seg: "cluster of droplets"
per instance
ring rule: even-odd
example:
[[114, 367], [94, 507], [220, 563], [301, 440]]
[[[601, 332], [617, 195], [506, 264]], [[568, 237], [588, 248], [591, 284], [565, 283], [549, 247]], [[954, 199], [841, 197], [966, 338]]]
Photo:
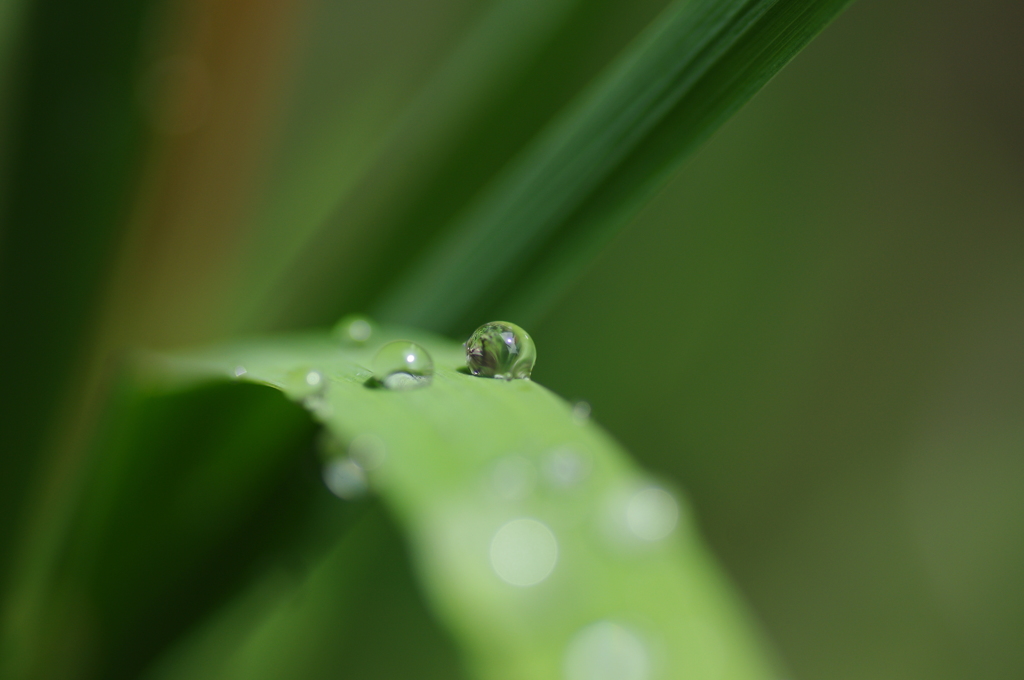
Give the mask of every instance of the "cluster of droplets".
[[[588, 479], [594, 475], [595, 460], [583, 449], [573, 444], [553, 449], [536, 462], [529, 457], [515, 454], [498, 459], [488, 468], [485, 479], [487, 491], [500, 501], [517, 505], [528, 502], [540, 483], [547, 493], [572, 494], [583, 504], [572, 511], [573, 503], [563, 503], [563, 523], [574, 523], [591, 514], [597, 522], [600, 533], [616, 551], [643, 552], [672, 535], [680, 519], [680, 509], [676, 496], [658, 485], [631, 483], [617, 486], [607, 491], [596, 515], [584, 509], [588, 502], [589, 494], [579, 495]], [[502, 580], [517, 585], [528, 585], [524, 582], [539, 583], [553, 570], [557, 555], [558, 540], [549, 528], [550, 543], [542, 531], [507, 533], [506, 526], [525, 526], [525, 520], [547, 527], [543, 521], [534, 517], [517, 517], [507, 523], [493, 536], [491, 546], [491, 566]], [[505, 578], [507, 574], [528, 564], [534, 565], [536, 574], [544, 574], [534, 580], [529, 578]], [[522, 536], [532, 536], [537, 539], [533, 543]], [[519, 555], [516, 559], [504, 558], [510, 555]], [[549, 570], [537, 565], [550, 565]]]
[[[657, 674], [655, 649], [642, 629], [619, 620], [599, 617], [586, 623], [567, 639], [561, 659], [562, 676], [567, 680], [649, 680]], [[675, 496], [660, 486], [635, 482], [604, 492], [596, 515], [591, 515], [598, 523], [599, 533], [617, 553], [645, 552], [673, 534], [679, 521], [680, 509]], [[557, 571], [563, 550], [558, 527], [572, 526], [564, 516], [558, 523], [545, 521], [542, 515], [525, 514], [506, 519], [493, 530], [488, 547], [490, 567], [495, 577], [507, 587], [532, 589], [549, 580]], [[497, 460], [487, 470], [486, 485], [501, 501], [522, 507], [539, 487], [558, 494], [578, 492], [597, 482], [596, 460], [579, 444], [567, 444], [553, 449], [538, 458], [514, 453]], [[566, 538], [566, 550], [572, 550], [573, 540]], [[580, 497], [587, 506], [589, 494]]]
[[[536, 589], [555, 578], [561, 562], [567, 562], [577, 540], [562, 533], [589, 521], [607, 547], [619, 555], [647, 555], [675, 532], [681, 515], [677, 496], [659, 485], [636, 480], [592, 494], [601, 483], [600, 462], [583, 442], [572, 441], [543, 451], [537, 456], [517, 452], [497, 459], [485, 470], [485, 488], [504, 506], [521, 510], [494, 525], [487, 550], [492, 573], [506, 588]], [[620, 619], [599, 617], [582, 623], [566, 640], [561, 659], [561, 675], [567, 680], [650, 680], [658, 674], [657, 636], [649, 637], [645, 626], [636, 626]], [[559, 494], [567, 501], [558, 505], [567, 512], [549, 522], [542, 513], [521, 513], [527, 507], [546, 508], [545, 495]], [[581, 424], [589, 419], [589, 405], [581, 402], [573, 406], [571, 418]], [[572, 497], [579, 501], [577, 516], [572, 516]]]
[[[507, 380], [529, 379], [536, 359], [536, 348], [530, 335], [517, 325], [502, 321], [493, 321], [480, 326], [464, 344], [467, 366], [473, 375]], [[397, 391], [416, 389], [431, 385], [434, 373], [434, 363], [429, 353], [423, 346], [409, 340], [397, 340], [381, 346], [372, 361], [373, 384]], [[365, 317], [353, 315], [344, 318], [334, 326], [333, 335], [344, 345], [355, 347], [365, 346], [375, 334], [375, 326]]]
[[[654, 674], [652, 652], [645, 638], [635, 627], [610, 619], [596, 619], [581, 627], [568, 639], [562, 659], [562, 672], [566, 680], [648, 680]], [[573, 443], [552, 448], [538, 459], [516, 453], [497, 460], [488, 471], [488, 486], [498, 499], [516, 505], [524, 504], [541, 484], [550, 493], [568, 494], [584, 488], [592, 474], [595, 461], [585, 449]], [[545, 582], [556, 570], [562, 550], [557, 531], [537, 516], [513, 515], [498, 525], [490, 536], [488, 555], [492, 574], [508, 587], [528, 589]], [[622, 487], [606, 493], [599, 514], [604, 516], [604, 536], [619, 550], [653, 545], [671, 536], [679, 522], [680, 508], [674, 495], [658, 486], [648, 484]], [[536, 348], [530, 335], [514, 324], [498, 321], [481, 325], [464, 344], [467, 365], [472, 375], [506, 380], [529, 379], [536, 359]], [[435, 367], [428, 351], [419, 344], [401, 339], [381, 346], [372, 360], [373, 383], [390, 390], [402, 391], [430, 386]], [[324, 482], [340, 498], [356, 499], [368, 491], [368, 476], [382, 464], [387, 453], [381, 438], [366, 433], [353, 439], [345, 452], [324, 467]], [[374, 327], [362, 317], [348, 317], [337, 325], [334, 332], [344, 344], [365, 345], [374, 333]], [[592, 408], [582, 400], [572, 405], [570, 416], [575, 423], [587, 423]]]

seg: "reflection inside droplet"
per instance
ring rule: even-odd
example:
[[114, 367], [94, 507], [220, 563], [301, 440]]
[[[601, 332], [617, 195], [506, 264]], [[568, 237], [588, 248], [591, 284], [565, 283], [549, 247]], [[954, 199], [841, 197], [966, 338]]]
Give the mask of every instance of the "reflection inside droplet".
[[345, 500], [354, 500], [366, 495], [368, 488], [364, 471], [350, 459], [336, 459], [325, 464], [323, 470], [323, 480], [328, 489], [336, 496]]
[[381, 438], [373, 434], [361, 434], [352, 439], [348, 448], [349, 457], [361, 468], [366, 471], [372, 471], [380, 467], [386, 456], [386, 446]]
[[479, 326], [464, 344], [467, 364], [473, 375], [511, 380], [516, 379], [529, 379], [536, 359], [536, 347], [528, 333], [517, 325], [501, 321], [496, 321]]
[[566, 680], [648, 680], [651, 676], [651, 664], [649, 654], [642, 640], [634, 633], [620, 625], [609, 621], [599, 621], [588, 626], [576, 634], [569, 643], [564, 656], [564, 673]]
[[393, 390], [405, 390], [416, 389], [429, 383], [429, 378], [426, 378], [406, 373], [394, 373], [384, 378], [382, 383], [386, 389]]
[[636, 536], [647, 541], [656, 541], [667, 537], [675, 528], [679, 515], [679, 507], [674, 497], [663, 489], [656, 487], [648, 487], [637, 492], [631, 496], [626, 505], [626, 522], [629, 529]]
[[323, 376], [320, 372], [316, 371], [309, 371], [305, 377], [306, 384], [312, 387], [319, 387], [324, 380]]
[[499, 459], [494, 465], [491, 471], [491, 485], [497, 496], [510, 501], [521, 500], [527, 497], [533, 490], [536, 480], [536, 471], [533, 462], [524, 456], [512, 455]]
[[542, 522], [529, 518], [519, 518], [504, 524], [493, 536], [490, 547], [490, 556], [491, 566], [500, 579], [512, 585], [523, 587], [533, 586], [545, 580], [554, 569], [558, 555], [558, 545], [554, 533]]
[[406, 390], [424, 387], [430, 384], [434, 371], [433, 361], [426, 349], [415, 343], [408, 341], [394, 341], [383, 346], [377, 353], [373, 361], [373, 371], [376, 378], [383, 386], [390, 390]]
[[233, 372], [235, 377], [241, 377], [247, 373], [246, 367], [240, 365], [236, 366]]

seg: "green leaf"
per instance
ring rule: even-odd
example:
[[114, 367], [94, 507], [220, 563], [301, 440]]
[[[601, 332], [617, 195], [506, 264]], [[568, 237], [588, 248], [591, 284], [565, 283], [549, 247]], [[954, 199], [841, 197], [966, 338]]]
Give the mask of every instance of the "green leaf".
[[[103, 423], [88, 452], [90, 461], [74, 494], [64, 500], [44, 547], [24, 554], [21, 576], [4, 611], [5, 636], [0, 637], [0, 676], [7, 678], [52, 677], [134, 678], [167, 645], [248, 582], [254, 565], [285, 551], [298, 538], [319, 531], [324, 519], [332, 539], [346, 522], [344, 507], [327, 517], [318, 504], [319, 481], [303, 468], [314, 428], [303, 411], [276, 393], [255, 386], [208, 383], [185, 390], [145, 390], [122, 379], [115, 389]], [[68, 640], [83, 640], [88, 652], [83, 659], [53, 652]]]
[[507, 167], [460, 216], [443, 238], [438, 238], [377, 308], [379, 317], [441, 331], [462, 330], [480, 314], [522, 318], [543, 304], [640, 205], [679, 162], [765, 84], [790, 59], [847, 4], [847, 0], [692, 0], [674, 3], [614, 64]]
[[[13, 51], [10, 81], [2, 84], [0, 123], [9, 125], [0, 162], [0, 313], [6, 331], [0, 335], [0, 355], [10, 358], [4, 377], [10, 387], [0, 399], [0, 424], [6, 455], [0, 456], [0, 546], [38, 539], [14, 524], [34, 511], [26, 506], [48, 460], [59, 418], [66, 415], [68, 386], [77, 376], [88, 335], [95, 330], [95, 313], [125, 226], [145, 135], [138, 103], [137, 79], [146, 57], [142, 35], [147, 16], [161, 4], [158, 0], [135, 2], [108, 0], [85, 4], [68, 0], [38, 0], [0, 5], [0, 51]], [[0, 584], [13, 574], [18, 548], [0, 550]], [[0, 598], [10, 597], [10, 590], [0, 585]], [[3, 23], [17, 21], [18, 35]]]
[[[692, 515], [679, 494], [639, 470], [615, 442], [561, 399], [531, 380], [504, 381], [473, 377], [463, 372], [464, 356], [460, 345], [418, 332], [378, 328], [368, 345], [343, 345], [327, 334], [299, 335], [237, 344], [181, 355], [158, 357], [149, 363], [150, 380], [179, 382], [218, 378], [272, 386], [305, 406], [339, 445], [325, 447], [326, 465], [338, 464], [347, 449], [363, 464], [371, 486], [391, 510], [409, 539], [416, 569], [436, 611], [455, 636], [473, 673], [480, 678], [589, 678], [594, 663], [620, 668], [623, 677], [686, 677], [775, 678], [754, 631], [701, 544]], [[376, 388], [369, 367], [376, 347], [397, 338], [417, 341], [432, 354], [436, 369], [430, 386], [406, 392]]]
[[[335, 541], [333, 547], [301, 574], [290, 574], [278, 568], [267, 569], [239, 596], [194, 629], [167, 653], [143, 676], [147, 680], [278, 680], [283, 677], [307, 680], [332, 680], [339, 677], [374, 678], [415, 678], [425, 680], [459, 680], [463, 677], [455, 648], [430, 615], [414, 581], [411, 563], [397, 527], [389, 521], [379, 503], [352, 505], [362, 516]], [[334, 505], [342, 505], [322, 487], [319, 491]]]
[[[404, 82], [423, 67], [425, 44], [452, 31], [452, 8], [407, 6], [401, 11], [415, 28], [413, 41], [394, 26], [394, 8], [379, 10], [380, 20], [390, 23], [382, 28], [402, 43], [383, 42], [371, 52], [355, 41], [338, 39], [352, 31], [352, 10], [325, 2], [318, 10], [317, 27], [305, 36], [307, 58], [291, 108], [272, 179], [255, 217], [247, 264], [245, 305], [234, 311], [244, 328], [260, 328], [293, 317], [307, 305], [325, 304], [321, 296], [307, 292], [321, 290], [325, 276], [349, 305], [360, 291], [388, 285], [395, 261], [408, 259], [437, 229], [416, 199], [424, 192], [422, 182], [446, 176], [449, 192], [441, 197], [433, 185], [426, 191], [434, 201], [462, 200], [460, 192], [452, 191], [452, 177], [437, 168], [453, 153], [459, 154], [467, 128], [486, 127], [493, 147], [487, 151], [504, 159], [505, 148], [494, 143], [496, 122], [487, 113], [533, 61], [579, 0], [501, 0], [476, 9], [473, 25], [451, 37], [455, 47], [414, 86]], [[379, 268], [365, 255], [387, 237], [390, 267]], [[419, 216], [415, 227], [394, 235], [396, 211], [404, 217], [412, 210]], [[379, 64], [370, 78], [363, 67], [338, 68], [355, 60]], [[391, 61], [406, 65], [395, 73]], [[402, 93], [409, 101], [395, 102]], [[427, 22], [416, 11], [432, 17]]]

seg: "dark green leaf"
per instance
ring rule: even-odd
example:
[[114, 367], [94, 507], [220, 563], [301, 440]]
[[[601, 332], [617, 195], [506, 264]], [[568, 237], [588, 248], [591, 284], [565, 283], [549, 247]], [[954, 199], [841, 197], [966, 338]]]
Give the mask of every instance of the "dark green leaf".
[[476, 318], [533, 311], [579, 268], [618, 225], [628, 218], [681, 160], [743, 104], [844, 7], [849, 0], [700, 0], [675, 3], [586, 93], [555, 121], [468, 207], [444, 238], [436, 241], [379, 307], [380, 317], [441, 331], [467, 330]]

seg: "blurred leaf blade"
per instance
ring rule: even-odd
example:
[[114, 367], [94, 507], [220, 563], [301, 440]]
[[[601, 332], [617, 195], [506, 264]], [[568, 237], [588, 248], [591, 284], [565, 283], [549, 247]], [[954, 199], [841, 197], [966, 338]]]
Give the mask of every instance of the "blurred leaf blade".
[[[399, 531], [378, 502], [350, 506], [346, 511], [360, 514], [357, 520], [342, 533], [335, 532], [330, 550], [299, 574], [282, 573], [280, 568], [266, 570], [241, 596], [235, 598], [172, 648], [143, 677], [147, 680], [276, 680], [282, 677], [324, 680], [340, 677], [409, 677], [454, 680], [464, 677], [455, 647], [427, 609], [415, 581], [407, 549]], [[341, 504], [322, 487], [319, 491], [333, 507]]]
[[[420, 184], [443, 173], [444, 157], [457, 152], [468, 127], [497, 125], [486, 112], [496, 98], [522, 76], [579, 4], [579, 0], [503, 0], [480, 6], [470, 26], [460, 32], [454, 46], [415, 86], [401, 81], [383, 65], [369, 78], [374, 85], [338, 81], [337, 67], [325, 69], [321, 61], [312, 61], [306, 68], [312, 72], [293, 103], [275, 178], [257, 221], [246, 280], [246, 301], [236, 313], [239, 327], [250, 331], [293, 321], [307, 305], [317, 305], [317, 291], [328, 277], [347, 303], [390, 282], [386, 271], [365, 255], [390, 238], [388, 250], [393, 259], [397, 249], [415, 250], [433, 231], [423, 224], [423, 208], [414, 197], [424, 191]], [[394, 240], [395, 211], [408, 212], [410, 203], [420, 217], [417, 229]], [[318, 28], [307, 40], [337, 44], [337, 28], [329, 34]], [[406, 88], [413, 90], [401, 104], [395, 102]], [[350, 8], [339, 13], [343, 20], [352, 21]], [[329, 25], [340, 20], [335, 15], [320, 18]], [[415, 62], [428, 60], [421, 45]], [[321, 102], [326, 91], [331, 93], [331, 105]]]
[[[61, 418], [66, 417], [66, 400], [80, 374], [87, 339], [95, 330], [95, 313], [126, 224], [146, 136], [138, 103], [137, 79], [146, 57], [141, 34], [148, 14], [161, 5], [160, 0], [138, 2], [105, 1], [88, 5], [60, 0], [4, 4], [5, 21], [17, 21], [18, 35], [8, 34], [11, 63], [10, 81], [5, 83], [3, 123], [8, 125], [0, 206], [0, 313], [9, 332], [2, 333], [0, 349], [5, 357], [19, 357], [8, 365], [6, 381], [18, 387], [0, 396], [0, 423], [10, 455], [0, 456], [0, 544], [37, 541], [29, 527], [31, 494], [37, 492], [42, 470], [46, 467]], [[11, 597], [19, 550], [0, 550], [0, 597]]]
[[[92, 443], [80, 490], [66, 501], [69, 516], [59, 528], [57, 550], [26, 554], [31, 577], [22, 579], [5, 609], [5, 635], [0, 641], [0, 675], [5, 677], [133, 678], [168, 644], [246, 582], [250, 572], [269, 555], [288, 552], [296, 537], [315, 529], [317, 478], [303, 474], [313, 428], [303, 411], [279, 395], [256, 387], [206, 383], [187, 390], [147, 391], [122, 378]], [[85, 640], [89, 654], [52, 654], [58, 639]]]
[[[623, 637], [627, 656], [608, 661], [648, 669], [658, 677], [699, 677], [718, 672], [733, 679], [775, 677], [760, 640], [702, 546], [688, 509], [669, 499], [670, 532], [647, 539], [629, 517], [636, 498], [653, 493], [673, 498], [662, 486], [637, 469], [619, 447], [595, 425], [573, 416], [571, 407], [531, 380], [505, 381], [476, 378], [459, 371], [464, 356], [460, 345], [419, 332], [379, 328], [371, 346], [341, 348], [330, 335], [308, 334], [244, 343], [158, 359], [154, 374], [163, 379], [234, 378], [275, 387], [306, 406], [337, 440], [346, 445], [358, 438], [376, 441], [378, 465], [365, 465], [372, 487], [392, 510], [411, 544], [415, 563], [433, 606], [454, 634], [474, 675], [483, 678], [572, 678], [607, 641], [602, 634]], [[433, 382], [427, 389], [399, 392], [368, 387], [370, 359], [382, 342], [408, 337], [428, 348], [436, 362]], [[554, 549], [517, 546], [517, 555], [536, 549], [550, 565], [537, 576], [519, 578], [501, 556], [501, 532], [523, 522], [550, 538]], [[505, 469], [515, 468], [513, 485], [526, 486], [508, 494]], [[328, 463], [340, 461], [345, 453], [328, 454]]]
[[[544, 132], [481, 194], [377, 306], [379, 317], [441, 331], [464, 330], [468, 320], [513, 304], [530, 310], [532, 295], [552, 295], [551, 287], [581, 265], [578, 252], [589, 253], [644, 200], [672, 168], [754, 94], [815, 35], [848, 4], [849, 0], [705, 0], [674, 3], [605, 74]], [[563, 240], [572, 240], [573, 248], [561, 247]], [[545, 283], [531, 286], [533, 277]]]

